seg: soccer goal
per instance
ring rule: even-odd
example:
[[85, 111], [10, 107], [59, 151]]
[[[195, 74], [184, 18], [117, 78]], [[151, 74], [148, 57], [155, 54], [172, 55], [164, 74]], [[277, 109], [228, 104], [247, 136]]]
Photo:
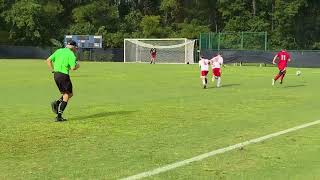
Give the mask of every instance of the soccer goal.
[[150, 62], [151, 56], [150, 51], [151, 47], [156, 49], [156, 63], [190, 63], [190, 64], [194, 63], [194, 46], [195, 40], [189, 40], [185, 38], [171, 38], [167, 39], [124, 39], [124, 62]]

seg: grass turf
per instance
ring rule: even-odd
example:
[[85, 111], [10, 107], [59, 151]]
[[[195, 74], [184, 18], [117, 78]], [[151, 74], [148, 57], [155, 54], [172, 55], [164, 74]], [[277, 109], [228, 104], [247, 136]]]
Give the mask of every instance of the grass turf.
[[[271, 86], [271, 80], [278, 69], [267, 67], [227, 67], [223, 69], [223, 88], [215, 88], [211, 82], [208, 89], [201, 89], [198, 66], [192, 65], [165, 65], [106, 63], [81, 63], [82, 67], [71, 75], [74, 87], [74, 97], [68, 105], [64, 115], [69, 121], [61, 123], [54, 122], [54, 116], [50, 108], [50, 102], [60, 96], [44, 61], [0, 60], [1, 93], [0, 116], [0, 179], [117, 179], [153, 169], [158, 167], [241, 142], [319, 119], [319, 88], [318, 77], [320, 69], [301, 69], [302, 75], [298, 77], [294, 75], [295, 69], [290, 67], [284, 85]], [[315, 179], [320, 178], [320, 153], [319, 125], [271, 139], [262, 143], [247, 146], [242, 150], [235, 150], [151, 177], [150, 179]]]

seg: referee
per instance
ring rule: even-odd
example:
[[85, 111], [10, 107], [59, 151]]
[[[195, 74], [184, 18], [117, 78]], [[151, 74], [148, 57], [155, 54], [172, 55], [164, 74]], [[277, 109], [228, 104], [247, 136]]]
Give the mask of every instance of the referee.
[[54, 79], [57, 86], [61, 94], [61, 98], [57, 100], [52, 102], [51, 105], [52, 110], [56, 115], [57, 113], [56, 121], [63, 121], [67, 120], [63, 118], [62, 115], [66, 107], [68, 102], [73, 95], [72, 83], [69, 74], [69, 70], [77, 70], [80, 66], [77, 62], [76, 54], [77, 50], [77, 44], [75, 41], [71, 41], [69, 42], [68, 42], [65, 48], [61, 48], [55, 51], [46, 61], [49, 68], [52, 73], [54, 73]]

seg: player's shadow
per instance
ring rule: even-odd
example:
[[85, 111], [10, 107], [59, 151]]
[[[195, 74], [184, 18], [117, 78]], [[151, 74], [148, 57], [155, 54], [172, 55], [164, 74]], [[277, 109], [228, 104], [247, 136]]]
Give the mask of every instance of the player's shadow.
[[[241, 84], [225, 84], [221, 85], [222, 88], [227, 87], [239, 86]], [[209, 86], [208, 89], [215, 88], [217, 88], [216, 85], [212, 85], [214, 86]]]
[[222, 84], [221, 88], [222, 87], [227, 87], [240, 86], [240, 84]]
[[119, 115], [121, 116], [122, 115], [127, 115], [135, 112], [137, 111], [114, 111], [110, 112], [103, 112], [91, 114], [83, 116], [77, 116], [73, 118], [71, 118], [69, 119], [76, 120], [84, 120], [98, 118], [107, 117]]
[[285, 88], [289, 88], [302, 87], [307, 85], [304, 84], [300, 84], [296, 85], [291, 85], [285, 86]]

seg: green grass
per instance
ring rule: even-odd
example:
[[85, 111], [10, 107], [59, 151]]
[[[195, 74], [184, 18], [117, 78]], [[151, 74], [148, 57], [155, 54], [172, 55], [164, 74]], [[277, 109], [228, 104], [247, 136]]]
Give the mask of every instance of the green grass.
[[[236, 67], [228, 66], [223, 69], [223, 87], [218, 89], [211, 83], [208, 89], [201, 89], [198, 66], [194, 65], [163, 65], [108, 63], [81, 63], [82, 67], [71, 75], [74, 87], [74, 97], [68, 105], [64, 115], [69, 121], [61, 123], [54, 122], [54, 116], [49, 105], [52, 100], [59, 97], [58, 91], [44, 61], [0, 60], [0, 94], [1, 98], [0, 111], [0, 179], [116, 179], [133, 175], [221, 148], [316, 120], [320, 118], [319, 69], [301, 69], [302, 75], [298, 77], [294, 75], [295, 69], [290, 67], [284, 85], [271, 86], [271, 80], [278, 69], [267, 67]], [[299, 179], [320, 179], [320, 125], [286, 134], [264, 142], [247, 146], [242, 150], [234, 150], [154, 176], [148, 179]]]

